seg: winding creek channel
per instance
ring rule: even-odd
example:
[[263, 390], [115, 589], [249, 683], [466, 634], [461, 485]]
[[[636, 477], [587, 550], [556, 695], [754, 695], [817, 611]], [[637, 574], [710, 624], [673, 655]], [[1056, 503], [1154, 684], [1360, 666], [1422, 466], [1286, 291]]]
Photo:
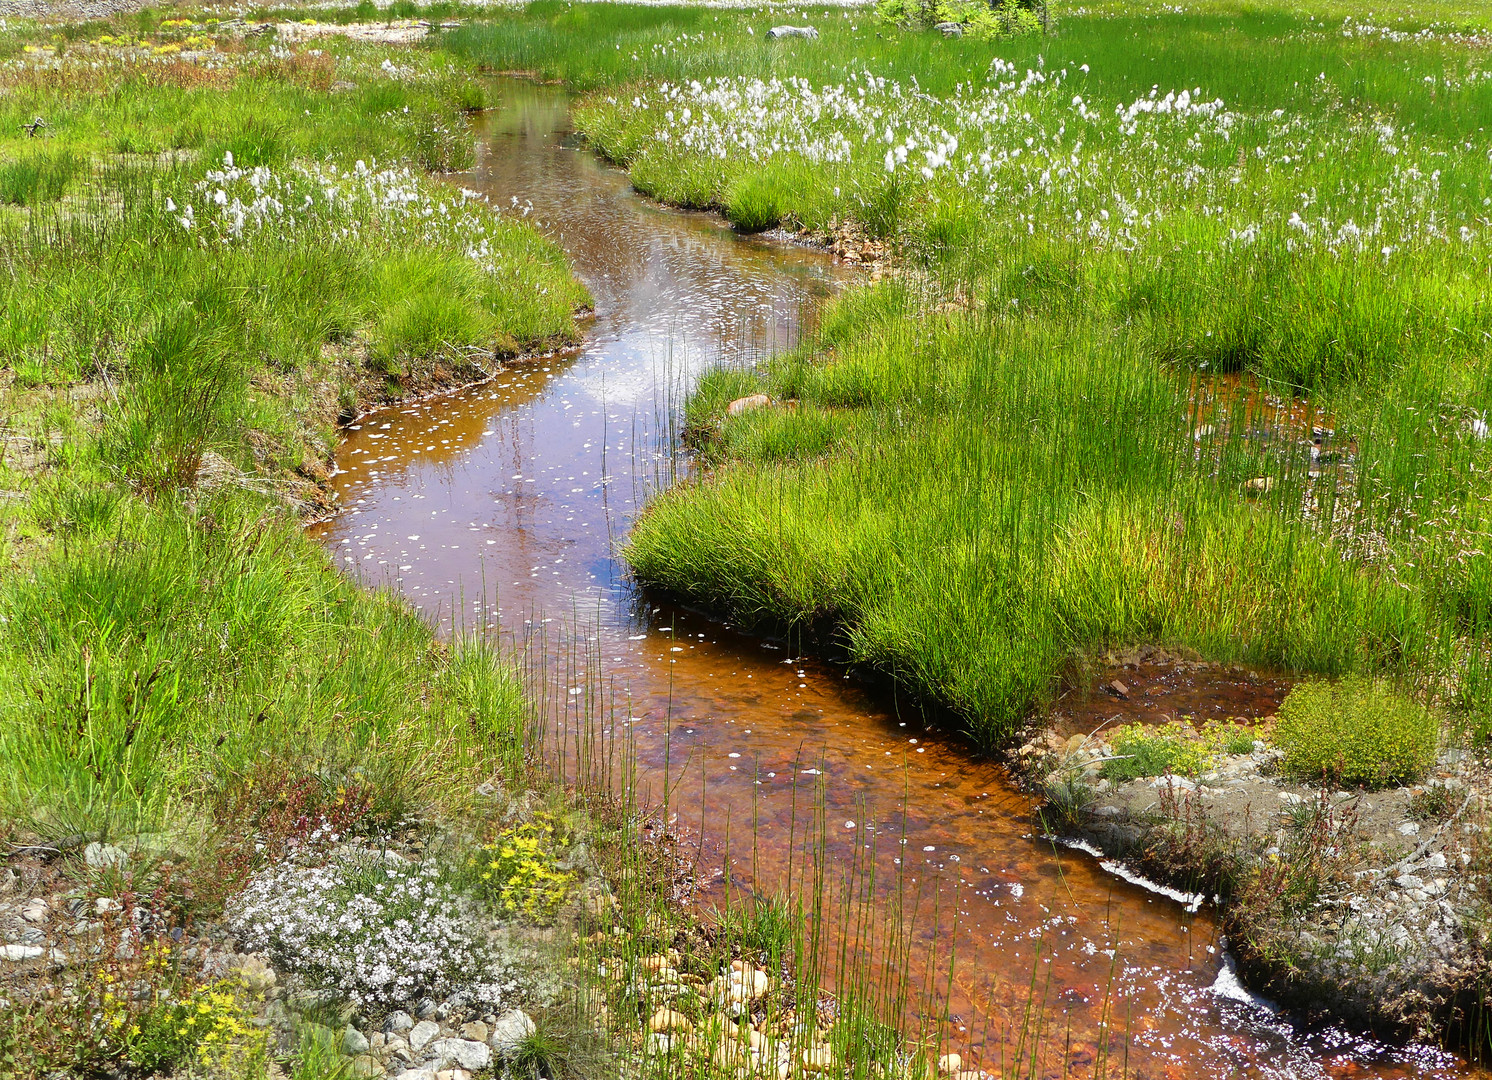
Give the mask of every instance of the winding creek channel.
[[[705, 903], [736, 893], [801, 888], [804, 864], [816, 854], [832, 880], [853, 871], [879, 918], [902, 936], [858, 932], [842, 963], [880, 987], [905, 977], [911, 1012], [969, 1060], [995, 1066], [1011, 1057], [1031, 995], [1044, 1001], [1042, 1076], [1090, 1076], [1109, 1054], [1109, 1073], [1139, 1077], [1470, 1076], [1460, 1060], [1429, 1048], [1384, 1046], [1335, 1028], [1304, 1030], [1250, 997], [1234, 979], [1210, 912], [1126, 881], [1091, 855], [1043, 841], [1032, 805], [995, 763], [974, 758], [956, 738], [926, 730], [882, 688], [830, 663], [791, 654], [786, 643], [741, 634], [722, 621], [639, 594], [615, 552], [646, 496], [674, 474], [674, 410], [694, 377], [714, 362], [744, 362], [790, 345], [811, 321], [816, 303], [857, 273], [820, 252], [736, 234], [714, 216], [653, 207], [568, 134], [568, 99], [558, 89], [504, 81], [484, 125], [477, 165], [457, 182], [530, 215], [563, 245], [596, 299], [596, 319], [580, 349], [510, 370], [480, 387], [370, 414], [347, 431], [336, 455], [343, 512], [313, 530], [347, 572], [372, 585], [391, 584], [442, 625], [494, 625], [522, 646], [549, 650], [552, 670], [571, 670], [580, 651], [613, 697], [607, 720], [627, 727], [640, 781], [668, 791], [678, 830], [704, 851]], [[590, 702], [593, 688], [570, 690]]]

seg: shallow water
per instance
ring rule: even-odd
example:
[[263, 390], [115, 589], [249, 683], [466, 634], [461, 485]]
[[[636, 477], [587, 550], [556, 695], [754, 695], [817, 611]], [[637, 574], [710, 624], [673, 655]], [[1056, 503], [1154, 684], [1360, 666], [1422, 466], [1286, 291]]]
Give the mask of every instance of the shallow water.
[[[671, 410], [698, 372], [717, 361], [746, 362], [790, 344], [811, 321], [815, 304], [852, 275], [819, 252], [736, 235], [713, 217], [654, 208], [631, 192], [625, 177], [571, 144], [562, 93], [523, 83], [502, 83], [475, 168], [458, 181], [538, 221], [564, 245], [596, 299], [596, 318], [582, 349], [509, 371], [485, 386], [369, 415], [347, 432], [336, 458], [344, 513], [314, 528], [349, 573], [373, 584], [390, 583], [444, 626], [495, 624], [557, 672], [599, 671], [569, 688], [556, 710], [574, 717], [593, 715], [599, 677], [615, 727], [627, 730], [641, 781], [659, 798], [666, 783], [678, 830], [701, 848], [706, 900], [723, 898], [727, 870], [736, 895], [801, 890], [817, 851], [831, 881], [852, 866], [881, 923], [902, 928], [899, 945], [862, 927], [839, 966], [891, 988], [905, 974], [914, 1013], [967, 1056], [995, 1067], [1011, 1056], [1034, 980], [1046, 1038], [1036, 1076], [1090, 1076], [1109, 1045], [1113, 1071], [1155, 1077], [1461, 1075], [1458, 1061], [1430, 1050], [1389, 1048], [1334, 1030], [1306, 1032], [1273, 1015], [1229, 980], [1213, 917], [1122, 880], [1089, 855], [1041, 840], [1031, 805], [996, 764], [974, 758], [955, 737], [927, 730], [888, 693], [831, 664], [791, 654], [786, 644], [741, 634], [720, 621], [637, 595], [614, 551], [648, 493], [674, 476]], [[1192, 680], [1185, 689], [1193, 708], [1207, 708], [1207, 687]]]

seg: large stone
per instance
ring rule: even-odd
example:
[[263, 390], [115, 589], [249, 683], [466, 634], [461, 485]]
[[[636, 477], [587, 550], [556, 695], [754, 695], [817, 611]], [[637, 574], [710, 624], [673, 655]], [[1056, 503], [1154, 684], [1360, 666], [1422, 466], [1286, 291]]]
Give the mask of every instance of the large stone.
[[766, 36], [771, 39], [791, 38], [817, 39], [819, 35], [815, 27], [797, 27], [788, 25], [774, 26], [767, 31]]
[[415, 1021], [406, 1011], [396, 1011], [389, 1014], [384, 1023], [384, 1031], [388, 1033], [402, 1033], [410, 1031], [414, 1027]]
[[369, 1040], [354, 1026], [349, 1025], [345, 1029], [342, 1036], [341, 1044], [342, 1052], [351, 1058], [366, 1053], [370, 1048]]
[[445, 1068], [453, 1065], [468, 1071], [475, 1071], [485, 1068], [492, 1060], [492, 1051], [487, 1044], [471, 1040], [455, 1038], [447, 1038], [436, 1041], [432, 1047], [437, 1054], [438, 1068]]
[[421, 1067], [404, 1070], [397, 1075], [396, 1080], [435, 1080], [436, 1070], [428, 1067]]
[[0, 947], [0, 959], [15, 961], [22, 961], [41, 957], [45, 951], [43, 947], [34, 945], [9, 944]]
[[438, 1024], [429, 1020], [424, 1020], [413, 1026], [408, 1035], [408, 1040], [412, 1050], [421, 1051], [439, 1035], [440, 1029]]
[[510, 1057], [516, 1054], [526, 1040], [535, 1034], [536, 1026], [533, 1020], [520, 1009], [513, 1009], [497, 1018], [493, 1024], [488, 1040], [488, 1046], [501, 1057]]

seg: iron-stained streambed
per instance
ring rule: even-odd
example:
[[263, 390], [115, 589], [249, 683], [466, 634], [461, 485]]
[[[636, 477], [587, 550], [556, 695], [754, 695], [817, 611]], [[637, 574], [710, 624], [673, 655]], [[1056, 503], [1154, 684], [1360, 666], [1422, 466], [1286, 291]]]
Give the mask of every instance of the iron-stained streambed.
[[1335, 1028], [1304, 1030], [1252, 998], [1233, 979], [1211, 914], [1117, 877], [1092, 856], [1044, 841], [1033, 807], [996, 764], [974, 758], [955, 737], [919, 729], [915, 715], [853, 673], [636, 592], [615, 551], [648, 494], [675, 475], [677, 412], [693, 378], [715, 362], [747, 363], [790, 345], [812, 322], [817, 303], [854, 277], [821, 252], [737, 234], [715, 217], [651, 206], [568, 134], [568, 98], [558, 89], [504, 81], [484, 125], [477, 165], [456, 182], [538, 222], [565, 247], [596, 301], [596, 319], [580, 350], [511, 369], [483, 386], [365, 416], [344, 434], [334, 481], [345, 510], [314, 530], [348, 573], [372, 585], [389, 584], [444, 626], [493, 626], [528, 649], [548, 650], [548, 668], [576, 681], [558, 711], [612, 730], [585, 733], [603, 741], [625, 730], [641, 785], [659, 800], [666, 780], [677, 829], [703, 850], [707, 902], [735, 895], [812, 891], [820, 865], [829, 896], [858, 888], [876, 918], [834, 918], [835, 899], [822, 926], [853, 937], [840, 955], [841, 977], [906, 991], [909, 1021], [937, 1031], [969, 1061], [996, 1067], [1013, 1054], [1033, 995], [1043, 1003], [1039, 1076], [1091, 1076], [1097, 1068], [1139, 1077], [1451, 1076], [1469, 1071], [1457, 1058], [1425, 1047], [1388, 1047]]

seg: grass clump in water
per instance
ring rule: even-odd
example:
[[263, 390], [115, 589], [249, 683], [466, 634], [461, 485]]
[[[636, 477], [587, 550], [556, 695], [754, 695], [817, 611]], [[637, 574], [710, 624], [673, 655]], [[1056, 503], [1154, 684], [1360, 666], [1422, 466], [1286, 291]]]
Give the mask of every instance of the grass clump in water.
[[1434, 762], [1439, 732], [1438, 720], [1431, 710], [1398, 692], [1387, 680], [1353, 676], [1336, 683], [1313, 681], [1296, 686], [1280, 706], [1273, 740], [1285, 753], [1283, 768], [1300, 779], [1328, 779], [1342, 784], [1379, 787], [1419, 780]]

